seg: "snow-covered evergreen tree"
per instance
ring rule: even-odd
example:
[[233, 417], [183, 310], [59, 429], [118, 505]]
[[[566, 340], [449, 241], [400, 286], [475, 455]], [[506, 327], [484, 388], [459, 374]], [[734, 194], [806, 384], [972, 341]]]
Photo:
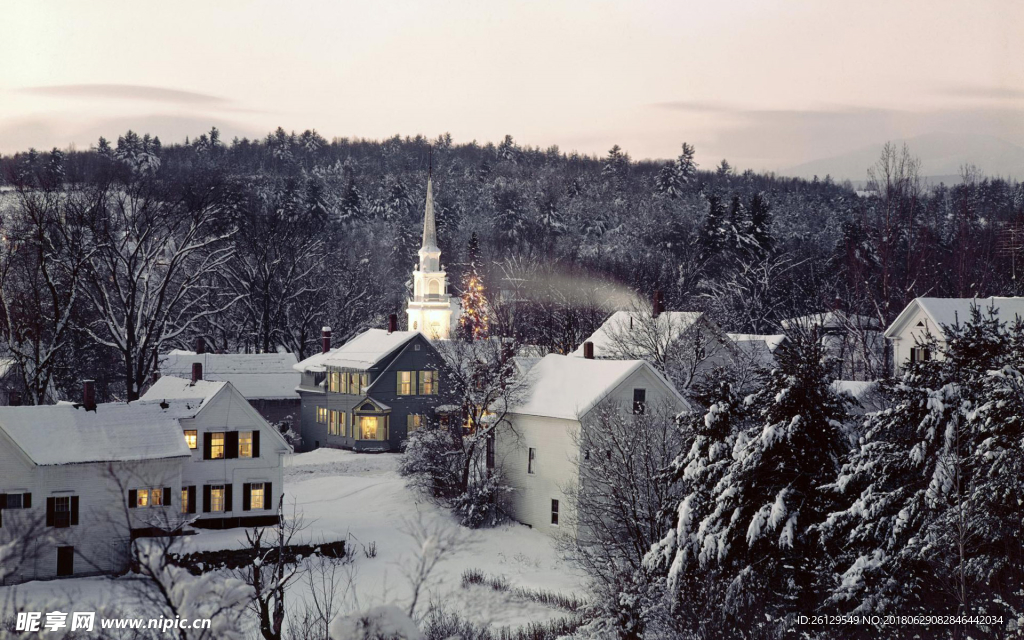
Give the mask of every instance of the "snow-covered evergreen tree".
[[[688, 489], [679, 506], [676, 529], [648, 555], [648, 568], [667, 568], [667, 584], [673, 588], [674, 603], [700, 603], [709, 607], [695, 624], [713, 624], [723, 637], [759, 637], [773, 634], [794, 614], [815, 610], [822, 596], [821, 568], [828, 565], [815, 528], [833, 509], [832, 497], [821, 489], [837, 472], [849, 445], [844, 425], [847, 415], [846, 401], [832, 391], [821, 343], [808, 337], [793, 336], [791, 349], [780, 357], [780, 367], [770, 374], [763, 388], [738, 404], [725, 389], [709, 409], [692, 449], [677, 462]], [[731, 456], [723, 459], [730, 446]]]
[[469, 241], [467, 270], [463, 276], [461, 301], [462, 307], [462, 313], [459, 319], [460, 328], [467, 339], [472, 340], [487, 338], [489, 326], [489, 307], [485, 294], [479, 267], [479, 243], [475, 231]]
[[[860, 445], [831, 487], [844, 501], [844, 508], [833, 513], [820, 528], [839, 561], [828, 604], [840, 610], [865, 613], [899, 610], [912, 614], [936, 612], [1003, 615], [1005, 624], [1024, 614], [1024, 576], [1019, 528], [1024, 516], [1020, 496], [1024, 494], [1024, 378], [1018, 346], [1023, 342], [1024, 326], [1004, 327], [992, 316], [976, 308], [967, 324], [943, 328], [946, 340], [943, 358], [911, 364], [901, 378], [884, 386], [891, 407], [867, 416]], [[973, 627], [973, 633], [981, 637], [995, 630]], [[936, 351], [934, 340], [926, 346]]]

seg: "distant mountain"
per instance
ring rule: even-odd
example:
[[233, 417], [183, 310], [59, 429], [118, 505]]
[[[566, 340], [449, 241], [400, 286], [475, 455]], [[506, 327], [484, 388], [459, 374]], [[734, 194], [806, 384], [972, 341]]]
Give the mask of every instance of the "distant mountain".
[[[1024, 148], [996, 137], [980, 135], [947, 133], [932, 133], [892, 142], [901, 146], [905, 141], [912, 155], [921, 159], [920, 175], [930, 184], [941, 182], [948, 184], [959, 182], [960, 168], [962, 164], [975, 164], [985, 176], [992, 177], [1001, 176], [1024, 180]], [[816, 175], [822, 178], [830, 174], [834, 180], [849, 180], [861, 185], [867, 178], [867, 170], [877, 162], [884, 144], [878, 143], [837, 156], [812, 161], [784, 169], [781, 173], [789, 176], [810, 178]]]

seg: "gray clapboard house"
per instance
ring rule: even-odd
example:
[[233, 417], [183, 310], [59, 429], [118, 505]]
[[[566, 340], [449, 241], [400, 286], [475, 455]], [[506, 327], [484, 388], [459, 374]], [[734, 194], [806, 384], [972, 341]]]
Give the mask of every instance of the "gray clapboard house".
[[396, 331], [396, 319], [392, 316], [389, 330], [369, 329], [338, 348], [330, 349], [330, 329], [324, 328], [322, 352], [296, 364], [295, 368], [301, 372], [301, 382], [297, 390], [301, 398], [302, 451], [321, 447], [344, 448], [359, 451], [399, 451], [403, 440], [413, 431], [438, 418], [438, 407], [444, 408], [448, 401], [447, 370], [440, 355], [428, 339], [419, 331]]

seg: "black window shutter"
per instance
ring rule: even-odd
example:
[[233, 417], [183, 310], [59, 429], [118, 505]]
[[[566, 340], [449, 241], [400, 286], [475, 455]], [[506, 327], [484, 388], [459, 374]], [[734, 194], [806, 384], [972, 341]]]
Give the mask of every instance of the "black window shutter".
[[256, 458], [260, 457], [260, 431], [255, 429], [252, 433], [252, 457]]
[[70, 501], [70, 507], [71, 511], [70, 516], [70, 525], [73, 526], [78, 525], [79, 507], [79, 496], [71, 496]]
[[247, 511], [251, 510], [251, 483], [243, 483], [242, 504], [242, 510]]
[[7, 494], [0, 494], [0, 510], [8, 508], [7, 507]]
[[196, 487], [191, 485], [188, 489], [188, 513], [192, 514], [196, 513], [197, 506], [196, 503]]
[[137, 490], [133, 489], [128, 491], [128, 506], [131, 510], [137, 507]]
[[233, 484], [225, 484], [225, 490], [224, 511], [228, 512], [233, 510], [232, 502]]
[[163, 489], [163, 506], [172, 506], [172, 495], [170, 486]]
[[55, 523], [55, 497], [48, 497], [46, 500], [46, 511], [45, 522], [47, 527], [53, 527]]
[[210, 512], [211, 506], [211, 485], [203, 485], [203, 512], [206, 513]]
[[212, 459], [212, 442], [211, 433], [208, 432], [203, 434], [203, 459], [208, 460]]
[[22, 505], [24, 509], [30, 509], [32, 505], [31, 499], [32, 495], [31, 493], [24, 493], [23, 496], [23, 505]]
[[225, 458], [230, 459], [238, 458], [239, 440], [238, 431], [230, 431], [225, 434]]
[[264, 484], [264, 510], [272, 510], [277, 508], [274, 505], [272, 494], [272, 483], [268, 482]]

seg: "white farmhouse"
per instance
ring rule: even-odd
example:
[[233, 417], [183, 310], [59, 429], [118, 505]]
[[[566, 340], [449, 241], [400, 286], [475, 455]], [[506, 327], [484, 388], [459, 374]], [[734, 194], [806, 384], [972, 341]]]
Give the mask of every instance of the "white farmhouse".
[[180, 494], [182, 470], [190, 456], [178, 419], [190, 410], [185, 402], [162, 403], [62, 404], [42, 406], [0, 407], [0, 557], [0, 584], [12, 584], [28, 580], [116, 572], [126, 569], [129, 539], [155, 529], [171, 529], [181, 524]]
[[165, 376], [160, 378], [139, 401], [145, 405], [185, 401], [190, 412], [180, 419], [179, 431], [187, 445], [190, 456], [183, 468], [180, 501], [184, 514], [200, 514], [195, 526], [211, 528], [266, 525], [277, 522], [276, 508], [283, 489], [283, 458], [291, 449], [278, 430], [269, 424], [231, 383]]
[[512, 499], [512, 515], [518, 521], [551, 535], [571, 527], [574, 517], [565, 498], [578, 481], [579, 442], [587, 420], [606, 410], [621, 411], [625, 414], [644, 413], [650, 407], [663, 407], [674, 413], [690, 410], [690, 406], [666, 378], [644, 360], [601, 360], [551, 354], [541, 359], [527, 373], [527, 395], [504, 417], [507, 424], [499, 428], [488, 462], [499, 467], [505, 480], [515, 489]]
[[704, 312], [660, 311], [655, 303], [654, 312], [644, 309], [616, 311], [570, 355], [581, 357], [590, 355], [598, 359], [642, 359], [667, 372], [671, 379], [682, 388], [688, 387], [703, 373], [715, 367], [734, 363], [740, 353], [727, 335]]
[[[938, 298], [920, 297], [911, 301], [884, 333], [885, 338], [891, 340], [893, 345], [893, 361], [898, 372], [909, 363], [941, 358], [946, 342], [946, 336], [943, 327], [966, 323], [971, 319], [973, 307], [979, 309], [985, 317], [991, 312], [999, 320], [1009, 324], [1018, 319], [1024, 319], [1024, 297], [956, 298]], [[935, 339], [937, 349], [934, 351], [924, 344], [930, 336]]]

